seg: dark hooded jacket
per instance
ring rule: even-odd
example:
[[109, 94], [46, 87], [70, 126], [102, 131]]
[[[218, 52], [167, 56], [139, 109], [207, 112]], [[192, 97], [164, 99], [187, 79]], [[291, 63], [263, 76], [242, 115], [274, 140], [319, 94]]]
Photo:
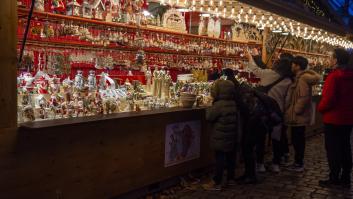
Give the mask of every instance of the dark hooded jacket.
[[228, 152], [234, 150], [235, 147], [237, 126], [237, 108], [236, 104], [234, 100], [234, 92], [235, 90], [234, 85], [231, 81], [225, 80], [217, 80], [214, 84], [211, 89], [211, 94], [214, 99], [213, 105], [208, 110], [207, 108], [206, 117], [207, 120], [212, 123], [211, 146], [214, 150], [219, 151]]

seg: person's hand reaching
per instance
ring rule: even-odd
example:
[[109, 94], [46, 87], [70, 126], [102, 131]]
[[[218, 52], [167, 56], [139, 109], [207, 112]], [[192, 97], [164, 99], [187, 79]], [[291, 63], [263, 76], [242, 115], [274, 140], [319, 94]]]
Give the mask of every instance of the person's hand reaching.
[[254, 59], [252, 57], [252, 53], [250, 51], [246, 50], [245, 50], [245, 54], [248, 60], [251, 61], [249, 60]]
[[259, 53], [257, 48], [253, 48], [252, 51], [252, 55], [254, 56], [258, 56], [259, 54]]

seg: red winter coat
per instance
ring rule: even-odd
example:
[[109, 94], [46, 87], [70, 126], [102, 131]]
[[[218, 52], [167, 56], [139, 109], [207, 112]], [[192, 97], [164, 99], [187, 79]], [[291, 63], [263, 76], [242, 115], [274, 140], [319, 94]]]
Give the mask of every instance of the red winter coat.
[[338, 68], [331, 72], [328, 76], [325, 82], [323, 90], [322, 98], [318, 106], [318, 110], [323, 114], [323, 119], [324, 123], [339, 125], [353, 125], [353, 69], [346, 69]]

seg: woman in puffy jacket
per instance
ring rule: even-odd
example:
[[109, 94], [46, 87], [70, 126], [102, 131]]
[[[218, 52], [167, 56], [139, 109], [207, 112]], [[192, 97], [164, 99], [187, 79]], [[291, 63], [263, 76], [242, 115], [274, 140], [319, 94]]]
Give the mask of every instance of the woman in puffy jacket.
[[209, 190], [214, 190], [216, 191], [221, 190], [221, 185], [223, 174], [225, 167], [227, 170], [227, 181], [230, 182], [234, 180], [235, 158], [235, 147], [237, 131], [237, 107], [234, 98], [235, 89], [234, 85], [231, 81], [225, 80], [216, 80], [211, 89], [211, 95], [213, 98], [213, 105], [206, 112], [206, 119], [210, 122], [212, 126], [211, 141], [211, 146], [215, 153], [216, 164], [216, 168], [215, 175], [213, 179], [210, 183], [203, 185], [204, 189]]

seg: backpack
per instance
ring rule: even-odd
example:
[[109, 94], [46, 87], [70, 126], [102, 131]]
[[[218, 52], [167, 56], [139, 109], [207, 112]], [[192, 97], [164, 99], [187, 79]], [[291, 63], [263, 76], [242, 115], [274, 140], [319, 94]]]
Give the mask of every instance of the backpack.
[[272, 128], [280, 124], [284, 121], [283, 117], [284, 117], [282, 112], [277, 102], [271, 97], [267, 95], [268, 91], [274, 86], [283, 80], [283, 77], [273, 83], [265, 87], [260, 87], [254, 88], [244, 83], [240, 84], [240, 90], [242, 103], [246, 108], [246, 114], [247, 120], [252, 122], [254, 126], [255, 125], [262, 124], [266, 126], [269, 132], [272, 132]]

